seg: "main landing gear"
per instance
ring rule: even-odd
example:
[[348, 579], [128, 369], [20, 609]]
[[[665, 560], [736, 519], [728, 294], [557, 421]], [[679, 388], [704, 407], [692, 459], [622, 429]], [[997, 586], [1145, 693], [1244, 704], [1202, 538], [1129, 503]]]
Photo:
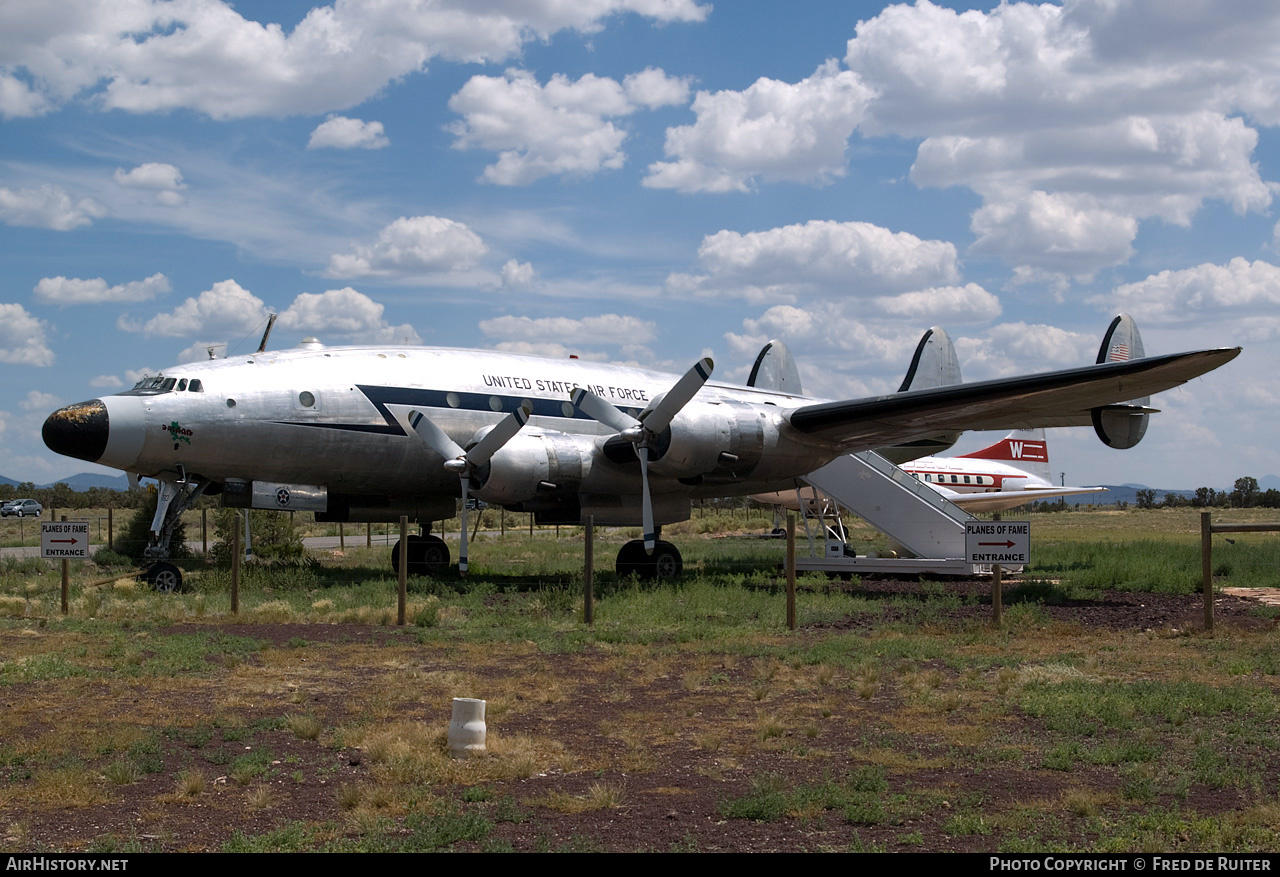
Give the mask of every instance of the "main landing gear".
[[683, 562], [681, 554], [675, 545], [666, 541], [658, 540], [651, 555], [646, 553], [643, 540], [633, 540], [623, 545], [617, 554], [616, 571], [619, 579], [634, 574], [642, 580], [669, 580], [677, 577], [683, 572]]
[[[407, 575], [414, 576], [430, 575], [444, 570], [450, 565], [450, 554], [448, 546], [439, 536], [430, 535], [407, 535]], [[398, 575], [400, 559], [400, 544], [398, 540], [391, 552], [391, 563], [393, 571]]]

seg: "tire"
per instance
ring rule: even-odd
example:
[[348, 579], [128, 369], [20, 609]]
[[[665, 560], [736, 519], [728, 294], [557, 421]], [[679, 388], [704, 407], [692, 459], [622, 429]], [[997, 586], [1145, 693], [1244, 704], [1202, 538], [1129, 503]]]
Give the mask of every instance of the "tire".
[[444, 570], [449, 566], [451, 558], [448, 546], [440, 537], [430, 535], [423, 538], [421, 546], [421, 562], [425, 568], [427, 573], [436, 573]]
[[151, 565], [145, 573], [146, 581], [155, 591], [163, 593], [173, 593], [181, 590], [183, 578], [181, 570], [173, 564], [165, 562], [158, 562]]
[[639, 568], [642, 561], [645, 557], [642, 541], [633, 540], [624, 544], [618, 551], [615, 567], [618, 578], [624, 579], [633, 574], [643, 578]]
[[[450, 561], [450, 553], [447, 545], [440, 537], [432, 535], [425, 536], [411, 535], [407, 538], [407, 554], [408, 560], [407, 575], [412, 576], [420, 576], [429, 575], [446, 569]], [[399, 575], [399, 541], [391, 551], [391, 565], [394, 572]]]
[[616, 568], [619, 579], [635, 573], [642, 581], [669, 581], [681, 575], [683, 571], [682, 555], [674, 544], [664, 541], [657, 541], [652, 555], [646, 554], [643, 541], [635, 539], [625, 544], [619, 552], [617, 557]]

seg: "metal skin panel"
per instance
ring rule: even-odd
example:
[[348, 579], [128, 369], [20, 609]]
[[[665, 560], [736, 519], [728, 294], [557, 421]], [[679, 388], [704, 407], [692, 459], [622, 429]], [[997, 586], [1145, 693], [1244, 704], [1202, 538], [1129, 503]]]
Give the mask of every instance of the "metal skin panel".
[[[557, 455], [567, 452], [565, 488], [589, 504], [591, 495], [639, 493], [639, 466], [633, 461], [608, 459], [600, 449], [616, 433], [570, 405], [570, 391], [577, 385], [635, 417], [679, 377], [635, 368], [477, 350], [353, 347], [287, 350], [179, 366], [164, 370], [165, 376], [200, 382], [201, 392], [127, 392], [104, 399], [111, 420], [106, 454], [98, 450], [100, 436], [72, 437], [59, 451], [146, 476], [183, 474], [216, 482], [236, 479], [324, 487], [330, 496], [382, 496], [393, 504], [459, 496], [459, 480], [407, 424], [409, 411], [419, 410], [465, 449], [481, 428], [490, 427], [528, 399], [533, 413], [525, 430], [548, 438]], [[997, 408], [1017, 409], [1022, 380], [1037, 398], [1031, 416], [1045, 417], [1056, 391], [1084, 409], [1144, 393], [1143, 374], [1154, 367], [1167, 387], [1222, 364], [1238, 353], [1236, 349], [1103, 365], [1045, 376], [899, 394], [897, 398], [827, 403], [768, 390], [708, 381], [670, 423], [674, 453], [668, 473], [657, 460], [651, 471], [651, 493], [684, 499], [764, 492], [814, 470], [865, 441], [872, 447], [934, 435], [943, 427], [985, 424]], [[57, 433], [68, 408], [49, 417], [45, 431]], [[496, 453], [491, 464], [502, 469], [505, 447]], [[1087, 372], [1108, 374], [1109, 381], [1090, 381]], [[304, 391], [315, 398], [310, 406], [299, 397]], [[528, 451], [530, 444], [523, 440], [511, 447]], [[945, 416], [929, 414], [936, 405]]]
[[255, 481], [252, 485], [252, 507], [258, 509], [323, 512], [327, 510], [327, 489], [322, 486]]

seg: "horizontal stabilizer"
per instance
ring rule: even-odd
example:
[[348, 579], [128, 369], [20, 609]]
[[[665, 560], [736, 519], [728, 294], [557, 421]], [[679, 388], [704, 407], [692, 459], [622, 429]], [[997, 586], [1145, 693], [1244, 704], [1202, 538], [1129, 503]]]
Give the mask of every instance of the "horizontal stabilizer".
[[934, 485], [934, 489], [939, 491], [950, 501], [971, 514], [1001, 511], [1033, 502], [1040, 502], [1060, 497], [1107, 491], [1105, 487], [1087, 487], [1031, 489], [964, 494]]

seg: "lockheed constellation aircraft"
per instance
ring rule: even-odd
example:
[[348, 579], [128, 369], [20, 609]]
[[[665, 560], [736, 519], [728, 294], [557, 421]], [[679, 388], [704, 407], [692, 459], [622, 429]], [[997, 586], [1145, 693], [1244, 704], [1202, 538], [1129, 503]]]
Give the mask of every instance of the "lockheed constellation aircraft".
[[[658, 538], [661, 526], [689, 518], [692, 499], [779, 491], [844, 453], [890, 446], [923, 447], [960, 431], [1091, 425], [1110, 446], [1129, 447], [1142, 437], [1151, 408], [1131, 400], [1180, 385], [1235, 358], [1241, 348], [1209, 349], [973, 383], [929, 387], [856, 400], [832, 401], [803, 396], [795, 364], [784, 345], [773, 341], [760, 353], [747, 387], [711, 381], [712, 361], [701, 359], [682, 377], [631, 367], [477, 350], [407, 347], [326, 347], [309, 339], [298, 348], [169, 367], [124, 392], [64, 407], [47, 417], [42, 438], [53, 451], [160, 481], [148, 579], [163, 590], [181, 583], [178, 569], [164, 561], [177, 517], [201, 494], [220, 494], [226, 506], [314, 511], [318, 521], [396, 521], [403, 514], [423, 527], [407, 546], [410, 573], [448, 566], [449, 548], [430, 530], [432, 522], [453, 518], [461, 494], [464, 523], [469, 496], [534, 515], [541, 522], [643, 527], [644, 538], [626, 543], [616, 556], [619, 574], [675, 575], [683, 564], [677, 547]], [[465, 574], [468, 548], [462, 536], [459, 569]]]

